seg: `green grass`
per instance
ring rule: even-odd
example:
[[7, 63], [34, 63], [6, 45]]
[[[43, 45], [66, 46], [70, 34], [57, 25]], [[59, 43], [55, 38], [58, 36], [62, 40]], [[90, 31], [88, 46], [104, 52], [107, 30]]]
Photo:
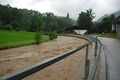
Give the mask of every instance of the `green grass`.
[[[20, 32], [14, 31], [0, 30], [0, 49], [3, 49], [8, 48], [21, 46], [35, 43], [35, 42], [34, 38], [35, 34], [34, 32], [18, 31]], [[48, 41], [49, 40], [49, 36], [47, 36], [43, 35], [42, 38], [42, 42]]]
[[103, 34], [98, 34], [98, 37], [105, 37], [112, 38], [116, 38], [116, 33], [105, 33]]

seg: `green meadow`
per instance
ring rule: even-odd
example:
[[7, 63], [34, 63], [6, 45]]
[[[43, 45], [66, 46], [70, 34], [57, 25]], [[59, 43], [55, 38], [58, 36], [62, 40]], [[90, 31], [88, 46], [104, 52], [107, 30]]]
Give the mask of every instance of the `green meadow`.
[[[0, 30], [0, 49], [4, 49], [9, 48], [21, 46], [30, 44], [34, 44], [35, 42], [35, 38], [34, 40], [35, 34], [34, 32], [21, 31], [17, 31], [11, 30], [13, 31], [4, 30]], [[45, 42], [49, 40], [49, 36], [45, 35], [42, 35], [42, 40], [40, 41]]]
[[105, 33], [103, 34], [98, 34], [99, 37], [105, 37], [112, 38], [116, 38], [116, 33]]

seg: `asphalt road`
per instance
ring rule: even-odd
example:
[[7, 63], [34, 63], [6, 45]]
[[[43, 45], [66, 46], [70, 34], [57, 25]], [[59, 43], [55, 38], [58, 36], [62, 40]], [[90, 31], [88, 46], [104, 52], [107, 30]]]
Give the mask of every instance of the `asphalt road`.
[[105, 38], [100, 38], [100, 39], [104, 46], [104, 50], [106, 57], [106, 68], [107, 72], [106, 70], [107, 74], [107, 78], [105, 79], [110, 80], [120, 80], [120, 40], [119, 39]]

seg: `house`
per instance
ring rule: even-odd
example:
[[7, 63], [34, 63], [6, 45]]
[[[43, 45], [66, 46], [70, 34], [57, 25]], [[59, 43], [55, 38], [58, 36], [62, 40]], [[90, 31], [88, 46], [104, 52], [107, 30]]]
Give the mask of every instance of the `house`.
[[81, 29], [77, 26], [72, 26], [74, 27], [67, 28], [63, 31], [65, 31], [65, 33], [70, 34], [78, 34], [82, 35], [86, 33], [88, 31], [84, 29]]
[[118, 38], [120, 39], [120, 17], [119, 15], [116, 19], [115, 17], [115, 25], [116, 29], [117, 37]]

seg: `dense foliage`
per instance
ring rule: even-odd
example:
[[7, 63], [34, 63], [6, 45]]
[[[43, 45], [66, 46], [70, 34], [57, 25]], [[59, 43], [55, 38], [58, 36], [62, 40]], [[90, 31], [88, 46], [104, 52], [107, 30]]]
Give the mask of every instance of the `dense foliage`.
[[113, 31], [112, 28], [112, 24], [114, 24], [114, 15], [110, 15], [112, 16], [108, 16], [104, 18], [103, 19], [101, 22], [96, 22], [96, 23], [93, 29], [93, 32], [100, 33], [109, 33]]
[[38, 43], [42, 42], [42, 34], [43, 36], [42, 32], [38, 32], [40, 31], [36, 32], [35, 36], [35, 40], [36, 44], [40, 44]]
[[77, 24], [80, 29], [85, 29], [89, 32], [90, 32], [90, 28], [92, 28], [93, 24], [93, 22], [92, 21], [94, 17], [91, 9], [87, 10], [85, 11], [87, 12], [81, 12], [79, 15], [78, 19], [77, 20]]
[[[41, 13], [37, 11], [24, 9], [20, 9], [14, 8], [9, 5], [0, 5], [0, 28], [6, 29], [9, 30], [15, 29], [14, 30], [18, 31], [22, 29], [27, 31], [31, 31], [33, 32], [37, 31], [41, 31], [47, 34], [49, 34], [49, 32], [56, 31], [59, 33], [59, 32], [63, 32], [64, 30], [65, 29], [73, 26], [74, 21], [73, 20], [69, 18], [69, 13], [67, 13], [66, 17], [64, 17], [53, 15], [55, 14], [50, 12], [48, 13]], [[111, 32], [112, 25], [114, 21], [114, 15], [106, 17], [100, 22], [93, 22], [94, 14], [91, 9], [87, 10], [85, 12], [81, 12], [79, 15], [78, 19], [77, 20], [77, 26], [81, 29], [86, 29], [88, 33], [96, 33]]]
[[66, 28], [71, 27], [73, 24], [73, 20], [69, 18], [69, 14], [68, 13], [66, 17], [57, 16], [50, 12], [48, 13], [41, 13], [37, 11], [24, 9], [20, 9], [14, 8], [9, 5], [0, 5], [0, 25], [4, 25], [1, 27], [5, 27], [6, 29], [6, 25], [10, 25], [10, 26], [14, 28], [12, 29], [19, 29], [17, 28], [29, 31], [42, 31], [48, 33], [50, 31], [54, 31], [61, 32]]
[[49, 32], [49, 36], [50, 40], [56, 39], [57, 37], [57, 32], [55, 31], [51, 31], [53, 32]]
[[115, 19], [114, 21], [114, 15], [107, 16], [102, 19], [102, 20], [98, 22], [94, 22], [92, 21], [94, 17], [94, 15], [91, 9], [87, 10], [85, 11], [87, 12], [81, 12], [79, 15], [78, 19], [77, 20], [77, 24], [80, 29], [86, 29], [88, 33], [101, 33], [99, 34], [104, 33], [108, 33], [113, 32], [112, 28], [112, 24], [113, 26], [114, 24]]

